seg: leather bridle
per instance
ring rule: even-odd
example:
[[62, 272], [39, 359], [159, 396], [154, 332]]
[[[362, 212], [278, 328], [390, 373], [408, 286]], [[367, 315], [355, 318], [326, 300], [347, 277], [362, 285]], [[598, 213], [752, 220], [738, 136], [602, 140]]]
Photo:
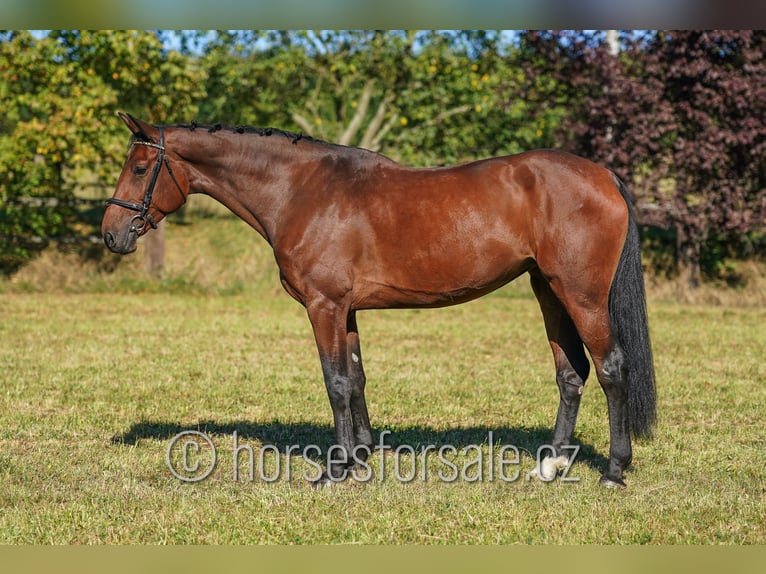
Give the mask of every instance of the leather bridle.
[[113, 198], [106, 200], [106, 205], [116, 205], [139, 213], [130, 220], [130, 232], [139, 233], [144, 229], [147, 221], [153, 229], [157, 229], [157, 224], [152, 216], [149, 212], [151, 205], [154, 190], [158, 177], [163, 165], [165, 165], [185, 204], [187, 198], [176, 178], [171, 168], [166, 152], [163, 127], [159, 127], [159, 144], [151, 142], [135, 139], [131, 145], [142, 145], [154, 148], [158, 150], [157, 158], [152, 172], [150, 181], [141, 204], [133, 202]]

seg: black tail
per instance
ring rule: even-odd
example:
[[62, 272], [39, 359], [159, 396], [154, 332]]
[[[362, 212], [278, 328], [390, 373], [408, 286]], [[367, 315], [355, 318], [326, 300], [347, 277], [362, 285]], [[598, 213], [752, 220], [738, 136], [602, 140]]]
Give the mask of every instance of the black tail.
[[635, 437], [650, 437], [656, 416], [656, 403], [655, 374], [647, 318], [644, 281], [640, 253], [640, 240], [637, 225], [628, 192], [623, 183], [615, 175], [615, 181], [628, 207], [629, 213], [629, 222], [627, 235], [616, 273], [611, 286], [609, 298], [609, 311], [613, 332], [626, 357], [628, 370], [627, 378], [628, 412], [630, 430]]

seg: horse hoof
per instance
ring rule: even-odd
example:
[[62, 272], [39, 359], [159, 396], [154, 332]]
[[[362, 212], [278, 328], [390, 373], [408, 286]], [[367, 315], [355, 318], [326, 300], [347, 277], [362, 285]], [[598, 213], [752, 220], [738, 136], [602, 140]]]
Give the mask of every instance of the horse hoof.
[[329, 488], [334, 486], [344, 481], [349, 477], [345, 472], [342, 477], [338, 478], [334, 478], [327, 473], [328, 472], [323, 472], [319, 478], [311, 482], [312, 488], [318, 490], [325, 488]]
[[600, 478], [599, 483], [600, 485], [608, 488], [619, 489], [623, 489], [628, 487], [622, 479], [614, 479], [610, 478], [604, 475]]
[[337, 482], [330, 478], [326, 473], [322, 473], [322, 475], [318, 479], [311, 482], [312, 489], [319, 490], [332, 487]]

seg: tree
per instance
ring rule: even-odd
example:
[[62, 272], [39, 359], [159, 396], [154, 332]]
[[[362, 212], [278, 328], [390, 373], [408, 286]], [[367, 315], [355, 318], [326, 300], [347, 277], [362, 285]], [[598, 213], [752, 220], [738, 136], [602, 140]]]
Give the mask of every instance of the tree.
[[115, 116], [116, 110], [125, 109], [155, 121], [162, 121], [184, 110], [195, 113], [195, 100], [200, 99], [202, 73], [190, 66], [181, 54], [166, 51], [154, 33], [135, 31], [56, 31], [38, 39], [27, 32], [10, 32], [0, 36], [0, 99], [4, 104], [0, 112], [0, 270], [7, 273], [16, 268], [52, 238], [77, 234], [82, 226], [73, 202], [77, 185], [85, 178], [113, 182], [125, 155], [126, 136]]
[[[0, 267], [7, 272], [14, 269], [44, 244], [39, 239], [65, 234], [75, 223], [73, 206], [68, 201], [73, 196], [66, 184], [66, 165], [77, 166], [84, 160], [83, 147], [88, 139], [78, 137], [79, 128], [84, 125], [89, 129], [94, 129], [90, 110], [102, 107], [115, 98], [114, 91], [100, 89], [99, 79], [67, 63], [63, 47], [51, 37], [37, 40], [26, 32], [8, 35], [0, 44], [0, 98], [3, 102], [0, 139]], [[40, 198], [37, 205], [29, 199]]]
[[430, 165], [447, 163], [524, 149], [538, 139], [539, 125], [531, 125], [523, 113], [523, 102], [514, 107], [514, 117], [509, 119], [504, 107], [499, 106], [501, 80], [512, 74], [502, 53], [507, 43], [497, 34], [478, 31], [450, 32], [393, 30], [385, 31], [260, 31], [220, 32], [212, 39], [200, 32], [195, 38], [207, 38], [206, 49], [201, 63], [209, 77], [207, 102], [200, 107], [204, 120], [284, 127], [337, 143], [374, 149], [410, 165]]
[[[588, 35], [577, 32], [529, 34], [522, 39], [526, 50], [539, 55], [538, 66], [526, 68], [529, 91], [540, 100], [550, 96], [555, 105], [569, 105], [569, 109], [556, 134], [561, 145], [614, 169], [630, 186], [637, 196], [641, 221], [672, 230], [676, 238], [676, 258], [692, 286], [699, 283], [702, 264], [708, 273], [715, 273], [725, 254], [744, 245], [753, 232], [762, 232], [766, 213], [766, 182], [763, 158], [766, 135], [765, 115], [766, 89], [762, 80], [766, 71], [766, 33], [753, 31], [682, 31], [624, 35], [621, 42], [627, 47], [618, 58], [611, 56], [601, 34]], [[553, 81], [538, 91], [536, 75], [541, 72]]]
[[[643, 191], [677, 233], [679, 262], [684, 266], [693, 285], [699, 281], [700, 265], [707, 263], [715, 271], [727, 249], [738, 249], [749, 234], [763, 230], [766, 216], [766, 165], [764, 161], [766, 146], [766, 84], [766, 32], [760, 31], [680, 31], [656, 33], [641, 49], [646, 58], [645, 73], [661, 86], [662, 117], [657, 117], [647, 109], [640, 120], [661, 134], [657, 139], [664, 143], [663, 152], [652, 157], [653, 174], [645, 180], [654, 183]], [[649, 141], [643, 147], [649, 151], [653, 142]]]

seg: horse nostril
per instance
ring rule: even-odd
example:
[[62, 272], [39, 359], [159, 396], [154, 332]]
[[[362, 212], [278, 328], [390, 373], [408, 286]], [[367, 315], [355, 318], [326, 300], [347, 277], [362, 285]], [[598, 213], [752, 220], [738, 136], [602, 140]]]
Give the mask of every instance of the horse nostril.
[[112, 233], [110, 232], [105, 232], [104, 235], [104, 241], [106, 245], [109, 249], [113, 249], [115, 244], [115, 239]]

